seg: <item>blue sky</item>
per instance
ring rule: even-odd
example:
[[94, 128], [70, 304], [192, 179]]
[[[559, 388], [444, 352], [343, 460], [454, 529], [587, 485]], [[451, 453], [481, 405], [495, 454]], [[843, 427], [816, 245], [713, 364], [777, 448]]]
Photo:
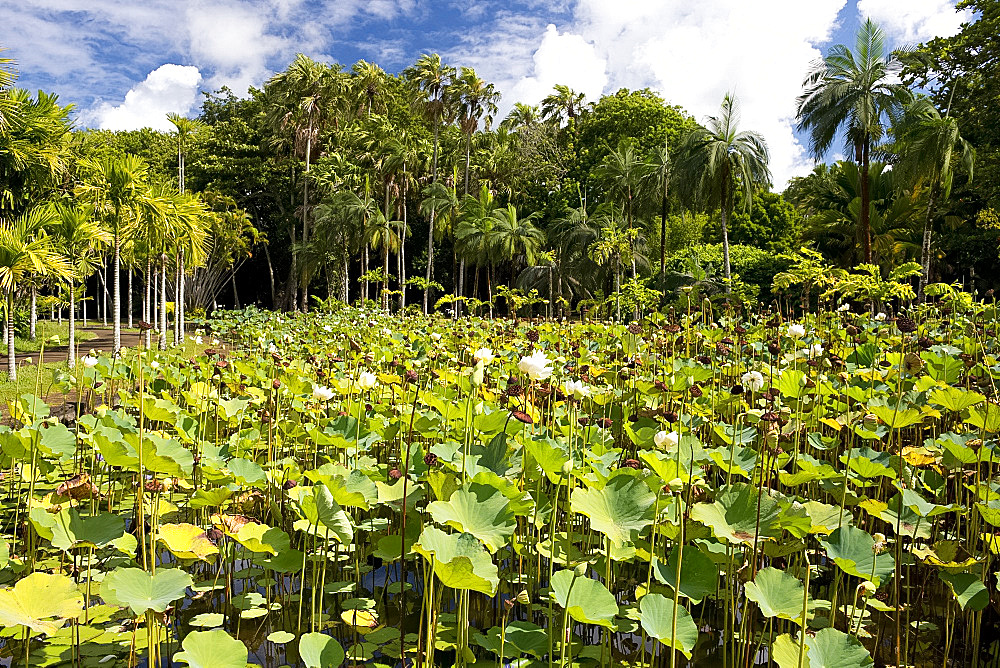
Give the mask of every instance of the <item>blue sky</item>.
[[744, 126], [762, 132], [769, 144], [777, 187], [813, 165], [793, 129], [795, 97], [810, 62], [836, 42], [851, 43], [861, 16], [871, 16], [882, 24], [894, 44], [913, 43], [956, 32], [965, 16], [955, 13], [953, 0], [430, 0], [20, 0], [5, 8], [0, 43], [19, 63], [21, 87], [50, 90], [76, 105], [79, 125], [123, 129], [146, 126], [166, 128], [166, 112], [196, 115], [202, 92], [227, 85], [239, 94], [264, 81], [300, 52], [319, 59], [350, 64], [363, 57], [397, 73], [424, 52], [439, 51], [451, 64], [471, 66], [503, 91], [502, 113], [518, 100], [534, 104], [557, 83], [565, 83], [594, 99], [606, 91], [648, 86], [700, 118], [716, 110], [725, 92], [734, 90], [742, 102]]

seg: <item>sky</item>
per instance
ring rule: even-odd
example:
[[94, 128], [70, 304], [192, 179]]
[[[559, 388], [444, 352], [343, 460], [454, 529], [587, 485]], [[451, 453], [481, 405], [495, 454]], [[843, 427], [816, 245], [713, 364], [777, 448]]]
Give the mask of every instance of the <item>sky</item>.
[[953, 35], [972, 16], [956, 11], [951, 0], [43, 0], [15, 0], [5, 7], [0, 43], [18, 63], [20, 87], [56, 92], [63, 103], [73, 102], [78, 126], [110, 129], [169, 128], [167, 112], [196, 116], [203, 92], [227, 86], [240, 95], [282, 69], [300, 52], [322, 61], [350, 64], [362, 58], [397, 73], [426, 52], [439, 52], [448, 64], [473, 67], [502, 91], [501, 116], [516, 102], [537, 103], [559, 82], [585, 94], [590, 101], [621, 88], [653, 88], [671, 104], [679, 104], [701, 121], [717, 111], [726, 92], [735, 92], [742, 106], [742, 128], [760, 131], [768, 143], [776, 189], [782, 189], [789, 178], [810, 172], [814, 161], [794, 128], [795, 100], [810, 64], [835, 43], [852, 44], [857, 25], [868, 15], [882, 25], [892, 45], [915, 44], [937, 36]]

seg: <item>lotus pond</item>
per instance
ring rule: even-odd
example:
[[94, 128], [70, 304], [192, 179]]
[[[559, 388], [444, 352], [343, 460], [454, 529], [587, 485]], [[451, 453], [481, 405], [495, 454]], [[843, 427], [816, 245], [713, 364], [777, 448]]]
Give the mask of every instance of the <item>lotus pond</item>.
[[995, 309], [982, 303], [950, 308], [924, 305], [897, 317], [841, 309], [790, 321], [776, 315], [712, 311], [711, 306], [626, 324], [397, 317], [352, 309], [295, 316], [251, 310], [221, 314], [205, 323], [203, 354], [126, 350], [119, 356], [96, 356], [54, 380], [63, 393], [21, 395], [1, 429], [0, 653], [5, 665], [160, 666], [533, 666], [988, 666], [998, 662], [1000, 487], [995, 460], [1000, 419]]

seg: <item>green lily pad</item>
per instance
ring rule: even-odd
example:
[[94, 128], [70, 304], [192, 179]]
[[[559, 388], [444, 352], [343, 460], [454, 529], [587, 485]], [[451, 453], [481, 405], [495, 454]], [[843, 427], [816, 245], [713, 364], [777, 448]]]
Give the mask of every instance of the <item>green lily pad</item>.
[[686, 657], [690, 659], [692, 651], [698, 640], [698, 629], [689, 612], [682, 605], [675, 608], [673, 599], [653, 593], [644, 595], [639, 601], [640, 615], [640, 623], [645, 631], [668, 647], [681, 652]]
[[194, 631], [185, 636], [182, 645], [183, 651], [176, 653], [174, 659], [186, 664], [192, 668], [246, 668], [248, 657], [247, 647], [241, 642], [233, 638], [224, 631], [219, 629], [210, 631]]
[[618, 613], [618, 607], [616, 599], [602, 583], [584, 576], [576, 576], [573, 570], [566, 569], [557, 572], [553, 575], [551, 583], [551, 593], [555, 601], [562, 607], [567, 610], [572, 618], [581, 623], [599, 625], [611, 629], [615, 628], [613, 620]]
[[189, 574], [177, 568], [159, 569], [155, 575], [141, 569], [120, 567], [107, 574], [101, 586], [101, 595], [109, 604], [130, 608], [136, 616], [142, 615], [148, 610], [161, 613], [174, 601], [184, 596], [187, 588], [193, 586], [193, 580]]

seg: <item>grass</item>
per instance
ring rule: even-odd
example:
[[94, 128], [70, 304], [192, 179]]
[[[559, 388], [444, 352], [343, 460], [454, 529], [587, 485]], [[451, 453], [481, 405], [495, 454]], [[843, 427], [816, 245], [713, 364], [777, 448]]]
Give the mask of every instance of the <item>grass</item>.
[[[60, 393], [55, 384], [54, 377], [57, 372], [65, 372], [69, 370], [66, 362], [46, 362], [39, 368], [37, 357], [41, 344], [54, 334], [58, 334], [59, 327], [56, 323], [44, 322], [49, 328], [43, 329], [43, 323], [39, 321], [38, 336], [35, 342], [27, 342], [35, 345], [34, 349], [23, 350], [17, 347], [21, 339], [15, 337], [15, 346], [19, 354], [27, 356], [17, 358], [17, 372], [18, 378], [15, 382], [7, 380], [7, 370], [5, 362], [0, 372], [0, 413], [7, 414], [7, 405], [21, 395], [27, 393], [34, 393], [37, 385], [39, 397], [48, 398], [53, 392]], [[182, 346], [171, 350], [180, 350], [184, 356], [196, 355], [206, 348], [206, 344], [198, 344], [186, 337]], [[77, 342], [84, 342], [97, 337], [91, 332], [85, 332], [83, 338], [77, 337]], [[87, 349], [81, 349], [78, 354], [85, 354]], [[60, 340], [65, 341], [68, 336], [67, 332]], [[51, 345], [46, 345], [47, 351]]]
[[[37, 324], [36, 339], [32, 340], [15, 335], [15, 354], [27, 354], [39, 352], [42, 344], [55, 336], [59, 337], [60, 345], [65, 345], [69, 340], [68, 322], [64, 321], [61, 325], [56, 322], [45, 320], [39, 320]], [[78, 322], [75, 338], [78, 344], [94, 339], [97, 335], [90, 331], [85, 331], [81, 329]], [[56, 344], [47, 343], [47, 347], [51, 347]]]

